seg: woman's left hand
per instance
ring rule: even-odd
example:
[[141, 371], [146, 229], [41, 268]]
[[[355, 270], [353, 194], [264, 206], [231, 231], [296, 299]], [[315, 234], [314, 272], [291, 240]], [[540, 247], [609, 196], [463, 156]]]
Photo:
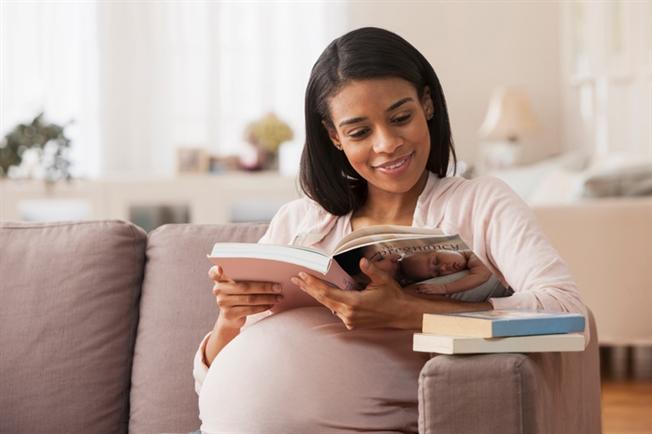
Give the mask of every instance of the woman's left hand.
[[409, 296], [404, 293], [401, 287], [392, 276], [377, 267], [363, 257], [360, 262], [360, 270], [370, 278], [370, 282], [363, 291], [346, 291], [332, 286], [325, 281], [309, 274], [301, 273], [296, 277], [292, 278], [292, 282], [329, 309], [340, 318], [348, 329], [389, 327], [394, 328], [407, 328], [403, 326], [411, 321], [406, 316], [411, 310], [404, 307]]

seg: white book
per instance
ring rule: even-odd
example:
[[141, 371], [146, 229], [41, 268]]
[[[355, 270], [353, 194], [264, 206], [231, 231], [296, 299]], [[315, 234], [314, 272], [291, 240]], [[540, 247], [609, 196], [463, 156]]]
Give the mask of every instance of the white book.
[[560, 352], [584, 351], [585, 346], [585, 339], [583, 334], [577, 333], [542, 335], [485, 338], [460, 336], [449, 336], [419, 333], [415, 333], [413, 339], [413, 351], [446, 354], [500, 353]]

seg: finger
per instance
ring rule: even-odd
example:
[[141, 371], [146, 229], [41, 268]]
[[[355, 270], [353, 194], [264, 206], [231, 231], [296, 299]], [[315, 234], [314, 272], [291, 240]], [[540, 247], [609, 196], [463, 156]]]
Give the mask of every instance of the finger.
[[342, 306], [342, 304], [350, 304], [353, 294], [351, 291], [345, 291], [332, 286], [325, 281], [309, 274], [301, 272], [298, 277], [294, 277], [290, 280], [301, 289], [310, 295], [322, 304], [328, 307], [332, 310], [336, 310]]
[[422, 284], [423, 285], [417, 285], [416, 287], [416, 291], [423, 294], [446, 294], [445, 287], [444, 287], [440, 285]]
[[222, 267], [218, 265], [213, 265], [209, 270], [208, 275], [209, 273], [209, 278], [216, 282], [234, 282], [234, 281], [226, 276]]
[[370, 278], [372, 283], [377, 284], [387, 284], [393, 280], [393, 276], [386, 272], [380, 269], [374, 264], [369, 261], [363, 257], [360, 261], [360, 268], [362, 272]]
[[430, 300], [447, 300], [447, 297], [443, 295], [426, 293], [418, 290], [416, 285], [411, 285], [406, 287], [402, 288], [404, 292], [410, 295], [415, 296], [419, 298]]
[[276, 304], [283, 299], [283, 295], [259, 294], [248, 294], [246, 295], [233, 295], [221, 296], [217, 301], [218, 306], [221, 308], [226, 308], [236, 306], [250, 306]]
[[246, 281], [236, 282], [230, 281], [232, 282], [224, 282], [216, 283], [213, 289], [213, 293], [216, 295], [220, 293], [235, 295], [238, 294], [278, 294], [282, 293], [282, 286], [275, 282], [266, 282]]

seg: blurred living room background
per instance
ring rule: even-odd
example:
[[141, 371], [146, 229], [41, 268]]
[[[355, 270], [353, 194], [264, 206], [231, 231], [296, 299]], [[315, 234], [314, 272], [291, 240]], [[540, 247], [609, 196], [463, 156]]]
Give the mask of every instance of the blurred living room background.
[[[110, 218], [137, 220], [148, 230], [167, 222], [210, 223], [232, 221], [269, 220], [280, 203], [299, 195], [295, 181], [303, 138], [303, 94], [311, 66], [328, 42], [348, 30], [370, 24], [398, 32], [422, 51], [437, 70], [447, 98], [457, 152], [462, 163], [458, 173], [468, 177], [489, 173], [502, 177], [531, 204], [569, 203], [586, 197], [643, 195], [650, 192], [649, 164], [652, 160], [651, 115], [651, 8], [649, 2], [379, 2], [201, 2], [3, 1], [1, 26], [0, 155], [3, 200], [0, 219], [36, 220]], [[621, 178], [609, 185], [609, 176]]]
[[[350, 29], [373, 25], [397, 32], [422, 51], [437, 71], [446, 96], [459, 161], [458, 174], [469, 178], [488, 174], [502, 178], [533, 208], [550, 239], [568, 263], [597, 319], [605, 372], [612, 378], [646, 384], [652, 379], [652, 159], [652, 1], [549, 2], [545, 1], [434, 2], [420, 1], [347, 2], [1, 1], [0, 6], [0, 221], [31, 221], [127, 219], [150, 231], [166, 223], [215, 223], [268, 221], [281, 204], [300, 196], [296, 178], [304, 135], [303, 95], [312, 64], [328, 43]], [[635, 401], [651, 405], [650, 388]]]

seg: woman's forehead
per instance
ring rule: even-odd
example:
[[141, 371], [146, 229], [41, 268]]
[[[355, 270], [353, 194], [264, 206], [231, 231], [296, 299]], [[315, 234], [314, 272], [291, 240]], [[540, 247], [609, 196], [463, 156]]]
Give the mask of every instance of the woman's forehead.
[[416, 102], [418, 98], [416, 89], [413, 84], [400, 78], [377, 78], [379, 79], [357, 80], [350, 81], [340, 88], [336, 94], [329, 98], [329, 108], [333, 120], [340, 119], [347, 117], [364, 117], [368, 111], [385, 111], [391, 107], [396, 102], [406, 98], [410, 98]]

